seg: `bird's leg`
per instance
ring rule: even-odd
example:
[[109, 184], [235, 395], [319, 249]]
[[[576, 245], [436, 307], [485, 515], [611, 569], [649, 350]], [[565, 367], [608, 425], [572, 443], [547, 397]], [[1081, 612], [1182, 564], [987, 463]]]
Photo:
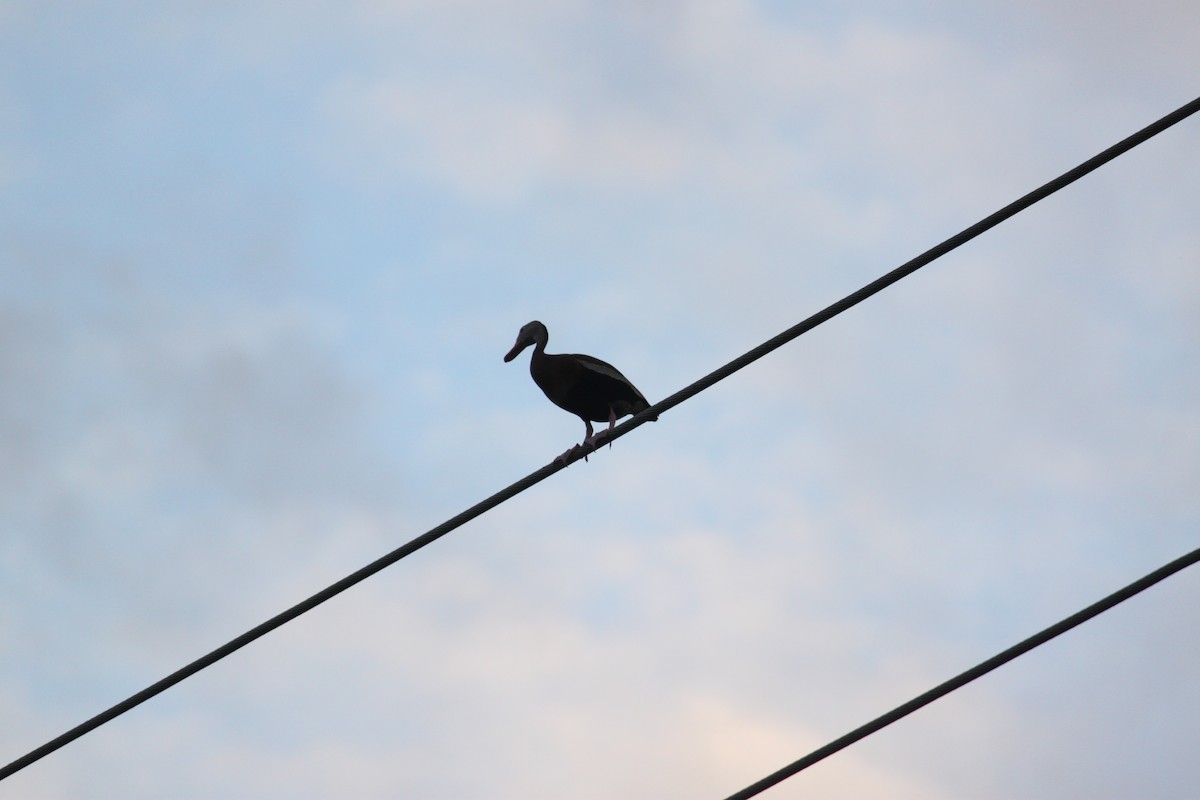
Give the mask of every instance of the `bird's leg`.
[[[584, 419], [586, 428], [586, 433], [584, 441], [581, 445], [577, 445], [576, 447], [586, 446], [593, 443], [594, 435], [592, 426], [590, 420]], [[584, 456], [586, 462], [588, 461], [586, 452]]]
[[[589, 436], [587, 442], [599, 447], [598, 443], [609, 436], [614, 428], [616, 419], [615, 412], [610, 404], [610, 411], [608, 425], [607, 429], [601, 431], [593, 435]], [[611, 440], [608, 445], [611, 449]]]
[[[593, 443], [594, 434], [590, 420], [584, 419], [586, 430], [585, 438], [583, 443], [574, 445], [556, 458], [555, 461], [561, 461], [566, 464], [574, 453], [581, 448]], [[585, 461], [587, 461], [587, 454], [584, 455]]]

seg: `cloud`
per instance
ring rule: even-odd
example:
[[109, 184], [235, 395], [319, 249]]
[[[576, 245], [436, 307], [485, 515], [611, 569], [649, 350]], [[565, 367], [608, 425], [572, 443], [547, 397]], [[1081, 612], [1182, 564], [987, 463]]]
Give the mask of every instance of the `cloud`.
[[[112, 91], [73, 108], [74, 131], [107, 130], [102, 137], [37, 135], [55, 90], [21, 92], [35, 125], [19, 144], [60, 177], [3, 200], [18, 213], [2, 244], [19, 268], [0, 274], [0, 411], [0, 511], [13, 534], [0, 543], [0, 636], [11, 658], [0, 669], [5, 748], [17, 754], [340, 577], [552, 457], [578, 438], [578, 421], [545, 402], [522, 369], [499, 362], [518, 326], [537, 315], [552, 325], [554, 347], [609, 358], [658, 399], [1150, 119], [1160, 98], [1087, 78], [1109, 35], [1084, 26], [1068, 48], [1042, 46], [1067, 24], [1056, 9], [1024, 11], [1039, 27], [993, 27], [979, 7], [851, 10], [814, 16], [752, 4], [368, 4], [295, 8], [286, 21], [262, 4], [231, 17], [171, 12], [98, 38], [145, 70], [46, 46], [43, 52]], [[21, 795], [226, 796], [724, 796], [1178, 554], [1194, 531], [1197, 424], [1188, 363], [1196, 342], [1191, 128], [1180, 129], [693, 400], [583, 465], [577, 465], [17, 777]], [[1190, 742], [1194, 652], [1171, 644], [1195, 604], [1190, 582], [1129, 610], [1123, 626], [1098, 622], [784, 784], [779, 796], [1089, 796], [1100, 786], [1135, 787], [1152, 764], [1160, 796], [1189, 784], [1188, 753], [1150, 742]], [[123, 143], [147, 92], [158, 101], [153, 127]]]

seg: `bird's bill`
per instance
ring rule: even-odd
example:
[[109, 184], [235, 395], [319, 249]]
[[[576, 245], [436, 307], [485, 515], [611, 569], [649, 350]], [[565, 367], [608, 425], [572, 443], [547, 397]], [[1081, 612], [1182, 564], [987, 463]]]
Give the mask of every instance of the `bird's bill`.
[[504, 362], [510, 362], [526, 348], [531, 343], [518, 337], [517, 341], [509, 352], [504, 357]]

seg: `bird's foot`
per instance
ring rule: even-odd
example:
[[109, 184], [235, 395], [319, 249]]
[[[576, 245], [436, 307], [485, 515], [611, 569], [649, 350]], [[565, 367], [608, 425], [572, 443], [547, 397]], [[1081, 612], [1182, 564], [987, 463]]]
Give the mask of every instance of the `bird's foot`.
[[[591, 445], [594, 449], [598, 449], [600, 447], [604, 440], [608, 438], [611, 432], [611, 428], [599, 431], [585, 439], [584, 445]], [[611, 449], [611, 440], [608, 445]]]
[[[553, 460], [556, 462], [560, 462], [565, 465], [569, 464], [571, 459], [584, 445], [576, 444], [569, 448]], [[587, 454], [584, 455], [584, 460], [587, 461]]]

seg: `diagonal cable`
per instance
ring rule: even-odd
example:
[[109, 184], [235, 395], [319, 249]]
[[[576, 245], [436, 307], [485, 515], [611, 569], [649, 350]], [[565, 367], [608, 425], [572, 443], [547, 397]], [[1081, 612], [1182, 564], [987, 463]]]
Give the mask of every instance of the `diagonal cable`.
[[[1015, 201], [816, 314], [758, 346], [616, 427], [604, 441], [604, 445], [676, 406], [778, 348], [891, 285], [1154, 136], [1200, 110], [1199, 97]], [[566, 461], [554, 461], [432, 529], [122, 701], [33, 750], [0, 769], [0, 781], [8, 777], [294, 619], [534, 485], [594, 450], [593, 445], [577, 449]]]
[[1200, 110], [1200, 98], [1196, 98], [1056, 178], [1046, 183], [858, 290], [740, 356], [615, 428], [611, 437], [606, 437], [604, 443], [627, 432], [688, 399], [812, 329], [854, 306], [1072, 183]]
[[1108, 610], [1176, 573], [1200, 561], [1200, 548], [1169, 563], [1138, 580], [943, 683], [814, 751], [802, 758], [730, 796], [725, 800], [747, 800], [790, 777], [944, 696]]

